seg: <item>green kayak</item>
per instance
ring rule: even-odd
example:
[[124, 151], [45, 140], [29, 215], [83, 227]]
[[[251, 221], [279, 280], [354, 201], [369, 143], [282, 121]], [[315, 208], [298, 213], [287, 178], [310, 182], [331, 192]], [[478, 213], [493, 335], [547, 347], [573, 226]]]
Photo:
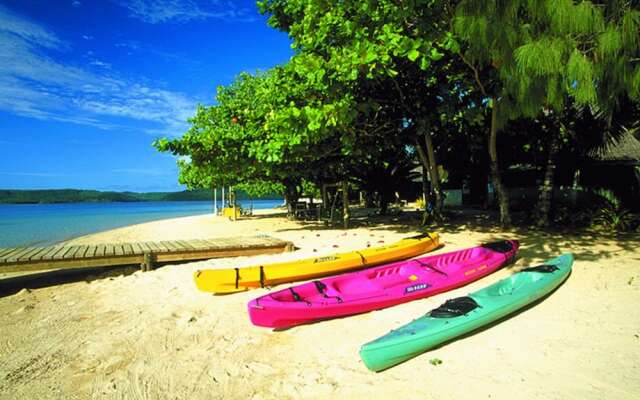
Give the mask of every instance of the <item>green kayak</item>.
[[565, 254], [537, 266], [524, 269], [511, 276], [467, 296], [449, 300], [439, 307], [406, 325], [362, 346], [359, 354], [366, 365], [371, 371], [380, 371], [398, 364], [416, 356], [443, 343], [492, 323], [532, 303], [550, 293], [562, 283], [570, 274], [573, 261], [572, 254]]

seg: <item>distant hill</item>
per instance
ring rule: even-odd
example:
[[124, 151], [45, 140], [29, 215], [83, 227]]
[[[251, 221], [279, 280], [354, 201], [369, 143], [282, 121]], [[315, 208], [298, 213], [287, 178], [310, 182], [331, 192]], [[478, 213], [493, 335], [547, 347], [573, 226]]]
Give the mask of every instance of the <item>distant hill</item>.
[[[78, 190], [72, 189], [50, 190], [0, 190], [0, 203], [9, 204], [63, 203], [84, 202], [130, 202], [153, 201], [195, 201], [212, 200], [212, 192], [209, 190], [192, 190], [177, 192], [149, 192], [145, 193], [129, 192], [106, 192], [91, 190]], [[243, 191], [236, 191], [236, 198], [239, 200], [250, 199]], [[264, 199], [280, 199], [281, 197], [275, 195], [264, 197]]]

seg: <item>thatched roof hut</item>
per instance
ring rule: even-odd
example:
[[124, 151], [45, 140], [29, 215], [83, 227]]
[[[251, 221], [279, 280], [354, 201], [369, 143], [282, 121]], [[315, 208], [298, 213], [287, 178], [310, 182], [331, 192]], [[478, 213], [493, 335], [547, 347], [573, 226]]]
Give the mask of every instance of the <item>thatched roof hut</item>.
[[587, 154], [588, 158], [593, 161], [610, 164], [640, 165], [640, 141], [634, 137], [631, 131], [625, 130], [618, 138], [609, 137], [602, 145], [591, 150]]

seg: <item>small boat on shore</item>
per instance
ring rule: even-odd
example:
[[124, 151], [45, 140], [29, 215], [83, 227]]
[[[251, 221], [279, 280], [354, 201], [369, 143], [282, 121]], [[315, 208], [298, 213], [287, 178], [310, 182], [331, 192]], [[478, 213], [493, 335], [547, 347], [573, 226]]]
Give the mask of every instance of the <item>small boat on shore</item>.
[[196, 286], [203, 291], [223, 294], [236, 292], [284, 283], [315, 278], [378, 265], [406, 259], [434, 250], [440, 246], [439, 235], [435, 233], [424, 234], [403, 239], [393, 244], [368, 248], [362, 250], [336, 254], [300, 260], [241, 268], [235, 268], [197, 271], [194, 275]]
[[309, 282], [265, 295], [251, 301], [248, 305], [248, 311], [253, 325], [276, 328], [283, 328], [325, 319], [356, 314], [383, 308], [444, 292], [467, 284], [493, 272], [514, 258], [519, 246], [516, 240], [506, 240], [452, 252], [403, 261]]
[[565, 254], [541, 265], [524, 269], [513, 275], [465, 297], [448, 300], [442, 305], [423, 316], [381, 337], [362, 346], [360, 355], [366, 366], [373, 371], [380, 371], [405, 361], [441, 344], [494, 322], [540, 299], [554, 290], [569, 276], [573, 262], [573, 255]]

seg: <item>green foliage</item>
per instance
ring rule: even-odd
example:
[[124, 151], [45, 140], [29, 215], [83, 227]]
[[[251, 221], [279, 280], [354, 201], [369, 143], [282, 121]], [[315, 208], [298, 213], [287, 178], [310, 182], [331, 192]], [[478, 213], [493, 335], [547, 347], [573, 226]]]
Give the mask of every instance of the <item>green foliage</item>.
[[640, 221], [640, 216], [633, 214], [622, 206], [620, 201], [613, 192], [603, 189], [599, 189], [594, 192], [600, 200], [593, 221], [594, 225], [610, 231], [628, 231], [637, 228]]
[[217, 105], [208, 107], [200, 106], [191, 121], [192, 127], [182, 138], [170, 140], [162, 139], [155, 142], [157, 149], [188, 158], [179, 161], [181, 181], [191, 187], [231, 186], [243, 185], [253, 193], [262, 193], [266, 191], [281, 190], [284, 180], [299, 180], [313, 175], [316, 169], [312, 169], [320, 160], [318, 148], [339, 129], [338, 120], [347, 120], [351, 112], [350, 97], [346, 96], [331, 102], [320, 102], [323, 95], [314, 88], [319, 75], [312, 74], [313, 83], [306, 80], [313, 59], [309, 58], [283, 67], [278, 67], [258, 75], [241, 74], [232, 85], [218, 88]]
[[[239, 194], [246, 193], [246, 196], [250, 198], [282, 198], [284, 194], [284, 187], [281, 183], [264, 181], [254, 181], [252, 182], [244, 182], [234, 187], [234, 188]], [[236, 199], [243, 199], [236, 194]]]
[[551, 211], [551, 219], [554, 225], [561, 227], [578, 228], [583, 228], [591, 226], [595, 217], [596, 209], [595, 211], [592, 204], [574, 204], [573, 202], [565, 201], [557, 201]]
[[616, 232], [622, 232], [629, 231], [640, 228], [640, 215], [633, 213], [622, 206], [621, 202], [612, 191], [604, 189], [598, 189], [585, 193], [591, 195], [588, 199], [575, 204], [574, 202], [566, 201], [561, 201], [556, 204], [553, 210], [552, 217], [554, 224], [558, 226], [577, 228], [592, 227], [607, 231]]
[[618, 97], [626, 94], [635, 99], [640, 99], [635, 80], [638, 71], [640, 11], [628, 2], [602, 2], [561, 0], [513, 0], [501, 2], [479, 2], [472, 0], [463, 0], [458, 4], [453, 22], [454, 31], [466, 46], [463, 54], [479, 69], [493, 67], [495, 84], [487, 83], [501, 100], [504, 109], [503, 120], [521, 116], [535, 116], [544, 106], [561, 110], [565, 94], [573, 97], [578, 104], [595, 104], [609, 109], [615, 106]]
[[[430, 85], [435, 92], [440, 80], [428, 70], [433, 63], [441, 61], [445, 55], [426, 33], [435, 29], [434, 24], [417, 25], [412, 22], [413, 14], [394, 1], [329, 3], [322, 1], [263, 1], [258, 4], [262, 11], [270, 14], [270, 24], [290, 33], [296, 53], [287, 64], [254, 76], [242, 74], [230, 86], [219, 88], [215, 106], [198, 108], [190, 130], [181, 139], [159, 139], [155, 144], [159, 150], [182, 156], [180, 181], [194, 188], [214, 185], [267, 184], [279, 184], [286, 187], [285, 192], [293, 196], [303, 190], [302, 183], [334, 182], [350, 177], [358, 179], [375, 175], [375, 171], [392, 170], [397, 163], [406, 163], [407, 154], [402, 150], [414, 140], [403, 132], [403, 121], [415, 121], [416, 117], [431, 114], [435, 123], [439, 121], [433, 102], [421, 102], [424, 88]], [[456, 44], [450, 36], [446, 44], [452, 48]], [[434, 7], [438, 2], [422, 2]], [[426, 8], [421, 14], [434, 11]], [[441, 93], [441, 100], [450, 97]], [[380, 188], [389, 191], [394, 187]]]
[[[406, 182], [417, 159], [416, 141], [431, 137], [447, 171], [458, 172], [462, 166], [472, 169], [486, 147], [487, 116], [495, 96], [501, 126], [518, 117], [539, 117], [541, 112], [560, 111], [573, 104], [595, 104], [606, 110], [623, 96], [640, 99], [640, 68], [638, 64], [638, 11], [626, 2], [601, 2], [561, 0], [458, 1], [454, 10], [447, 1], [425, 0], [401, 2], [394, 0], [328, 2], [324, 0], [264, 0], [257, 3], [273, 27], [289, 33], [295, 53], [286, 64], [258, 74], [240, 74], [231, 85], [218, 88], [215, 106], [198, 106], [188, 132], [180, 138], [164, 138], [154, 142], [157, 149], [179, 156], [180, 181], [190, 187], [235, 186], [256, 195], [273, 191], [292, 199], [303, 193], [317, 195], [318, 185], [347, 179], [364, 190], [381, 198]], [[546, 139], [523, 137], [532, 158], [539, 159]]]
[[320, 198], [321, 194], [320, 190], [317, 185], [311, 182], [304, 180], [302, 183], [301, 194], [307, 197], [316, 198]]

